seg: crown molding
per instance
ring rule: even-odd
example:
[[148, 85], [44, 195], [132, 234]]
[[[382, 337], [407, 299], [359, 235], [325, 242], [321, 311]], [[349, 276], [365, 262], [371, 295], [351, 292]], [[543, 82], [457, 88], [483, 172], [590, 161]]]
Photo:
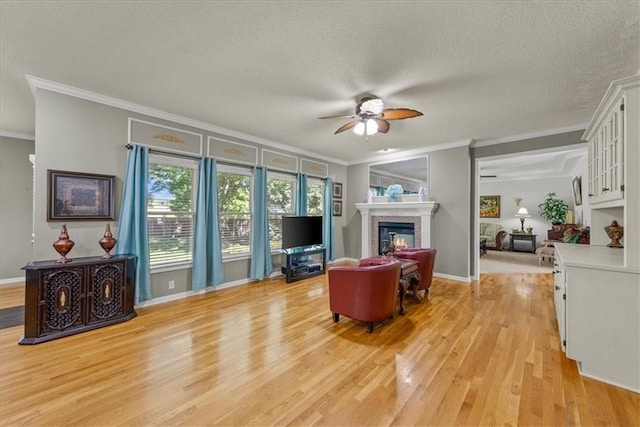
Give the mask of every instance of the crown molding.
[[590, 140], [594, 132], [596, 132], [613, 106], [624, 91], [631, 89], [640, 85], [640, 76], [638, 75], [628, 77], [612, 81], [608, 87], [585, 130], [582, 138], [585, 140]]
[[471, 145], [472, 148], [476, 148], [500, 144], [541, 137], [559, 134], [576, 131], [584, 131], [589, 123], [586, 122], [562, 127], [553, 128], [545, 130], [511, 136], [490, 140], [478, 141], [474, 141]]
[[24, 133], [5, 130], [0, 129], [0, 136], [3, 137], [7, 137], [11, 138], [27, 140], [31, 141], [35, 141], [35, 135], [31, 134]]
[[42, 89], [78, 98], [121, 109], [157, 118], [208, 131], [234, 138], [259, 144], [302, 155], [311, 156], [318, 159], [346, 166], [347, 162], [343, 160], [333, 158], [263, 138], [228, 129], [211, 124], [127, 101], [83, 89], [26, 74], [25, 76], [35, 98], [36, 89]]
[[468, 147], [473, 142], [473, 138], [468, 140], [464, 140], [441, 144], [439, 145], [410, 150], [394, 152], [393, 154], [385, 154], [367, 158], [347, 163], [347, 166], [357, 165], [359, 164], [376, 162], [380, 161], [385, 162], [397, 160], [406, 160], [417, 155], [424, 154], [431, 152], [462, 147]]
[[570, 175], [559, 174], [537, 175], [524, 174], [516, 177], [509, 177], [501, 178], [503, 177], [491, 178], [482, 178], [481, 177], [479, 181], [483, 184], [494, 183], [500, 183], [516, 181], [528, 181], [548, 179], [565, 179]]

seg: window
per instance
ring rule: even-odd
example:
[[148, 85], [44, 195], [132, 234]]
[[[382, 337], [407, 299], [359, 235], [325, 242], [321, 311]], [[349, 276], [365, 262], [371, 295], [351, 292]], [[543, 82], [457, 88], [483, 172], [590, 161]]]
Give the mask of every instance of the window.
[[269, 223], [269, 236], [270, 246], [272, 250], [281, 249], [282, 239], [282, 215], [294, 215], [294, 197], [296, 184], [294, 176], [268, 172], [267, 187], [267, 196]]
[[323, 210], [324, 196], [325, 182], [321, 180], [317, 179], [308, 178], [307, 187], [307, 205], [308, 215], [323, 215]]
[[221, 237], [222, 252], [223, 256], [244, 255], [250, 254], [251, 236], [251, 171], [243, 168], [236, 168], [219, 164], [217, 173], [218, 183], [219, 225]]
[[150, 262], [151, 267], [192, 261], [194, 222], [198, 161], [151, 154], [149, 165], [147, 219], [148, 217]]

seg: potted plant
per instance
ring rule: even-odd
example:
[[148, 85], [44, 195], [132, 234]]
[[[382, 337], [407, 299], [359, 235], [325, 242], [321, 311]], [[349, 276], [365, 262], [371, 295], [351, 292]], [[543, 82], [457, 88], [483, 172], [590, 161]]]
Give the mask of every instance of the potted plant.
[[566, 213], [569, 206], [562, 200], [557, 198], [555, 193], [552, 192], [547, 194], [546, 199], [540, 204], [538, 206], [540, 210], [539, 213], [541, 217], [551, 222], [555, 226], [564, 223], [566, 217]]

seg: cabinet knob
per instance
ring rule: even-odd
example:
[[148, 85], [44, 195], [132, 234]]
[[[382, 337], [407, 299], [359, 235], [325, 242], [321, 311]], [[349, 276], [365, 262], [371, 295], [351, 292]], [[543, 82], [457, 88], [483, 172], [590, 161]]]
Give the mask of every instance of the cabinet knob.
[[560, 290], [559, 286], [555, 286], [555, 290]]
[[558, 270], [557, 270], [552, 272], [554, 273], [552, 274], [558, 274], [562, 272]]
[[609, 191], [609, 188], [603, 188], [602, 191]]
[[591, 193], [589, 193], [588, 196], [591, 197], [594, 195]]

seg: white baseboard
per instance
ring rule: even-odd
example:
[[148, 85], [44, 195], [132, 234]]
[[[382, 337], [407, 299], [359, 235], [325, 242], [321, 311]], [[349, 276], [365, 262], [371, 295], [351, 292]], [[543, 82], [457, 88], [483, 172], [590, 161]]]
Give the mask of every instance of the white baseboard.
[[359, 259], [346, 257], [342, 257], [344, 258], [340, 258], [333, 261], [327, 262], [330, 264], [341, 263], [345, 262], [349, 262], [358, 263]]
[[[234, 287], [256, 281], [249, 279], [236, 280], [238, 281], [227, 282], [217, 286], [211, 286], [204, 289], [195, 291], [191, 290], [156, 298], [138, 303], [135, 308], [147, 307], [172, 301], [183, 299], [191, 296], [198, 295], [214, 291]], [[274, 277], [273, 273], [270, 277]], [[274, 274], [278, 276], [278, 273]]]
[[22, 277], [15, 277], [17, 278], [12, 278], [0, 279], [0, 285], [6, 285], [24, 282], [26, 278]]
[[[211, 286], [201, 290], [195, 291], [191, 290], [174, 294], [156, 298], [141, 302], [134, 307], [137, 308], [141, 308], [178, 300], [192, 296], [242, 285], [253, 282], [258, 282], [255, 280], [247, 278], [221, 284], [217, 286]], [[433, 273], [435, 277], [467, 283], [471, 281], [468, 277], [466, 278], [462, 277], [437, 273]], [[358, 262], [358, 259], [344, 257], [327, 263], [330, 264], [345, 262]], [[268, 277], [271, 278], [282, 276], [282, 274], [279, 270], [274, 272]]]
[[452, 280], [460, 282], [463, 282], [464, 284], [469, 283], [472, 281], [470, 277], [457, 276], [434, 272], [433, 274], [435, 278], [436, 277], [444, 279]]
[[581, 376], [582, 376], [601, 382], [617, 387], [637, 393], [640, 393], [640, 389], [626, 384], [623, 384], [600, 377], [596, 375], [586, 373], [582, 369], [582, 364], [579, 362], [577, 362], [578, 370]]

